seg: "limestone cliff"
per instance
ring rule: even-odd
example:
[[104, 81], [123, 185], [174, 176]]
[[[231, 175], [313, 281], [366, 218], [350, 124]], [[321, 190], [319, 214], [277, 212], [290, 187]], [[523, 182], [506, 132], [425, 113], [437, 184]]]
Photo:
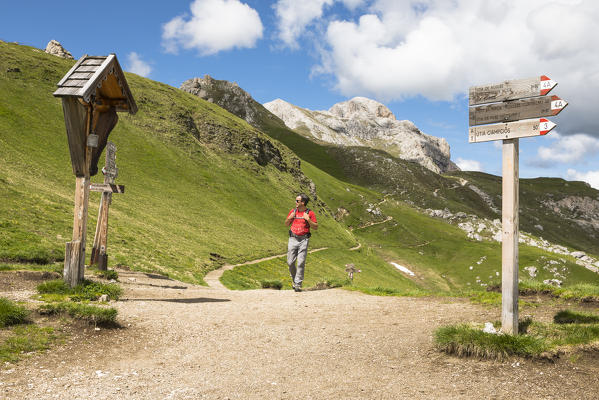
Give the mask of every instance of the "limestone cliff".
[[438, 173], [458, 169], [450, 160], [450, 149], [447, 140], [422, 133], [410, 120], [397, 120], [391, 111], [387, 107], [380, 103], [364, 97], [356, 97], [350, 100], [333, 105], [328, 111], [313, 111], [301, 108], [279, 99], [264, 104], [265, 108], [284, 121], [288, 127], [314, 140], [345, 146], [363, 146], [383, 150], [404, 160], [414, 161], [431, 170]]

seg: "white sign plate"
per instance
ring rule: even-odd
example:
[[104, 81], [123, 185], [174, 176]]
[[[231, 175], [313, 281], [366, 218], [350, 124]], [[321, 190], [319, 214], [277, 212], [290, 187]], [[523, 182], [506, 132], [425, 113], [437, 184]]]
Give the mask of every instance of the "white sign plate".
[[473, 143], [518, 138], [545, 135], [551, 131], [556, 125], [556, 124], [544, 118], [530, 119], [512, 122], [487, 125], [477, 126], [469, 128], [469, 143]]

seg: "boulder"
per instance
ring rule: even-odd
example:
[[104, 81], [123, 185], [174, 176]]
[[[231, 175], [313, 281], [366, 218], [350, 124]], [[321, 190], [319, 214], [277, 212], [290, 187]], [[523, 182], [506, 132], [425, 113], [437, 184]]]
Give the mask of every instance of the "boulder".
[[51, 40], [47, 45], [45, 51], [46, 53], [54, 55], [62, 58], [69, 59], [74, 59], [70, 52], [65, 49], [64, 48], [59, 42], [55, 40]]

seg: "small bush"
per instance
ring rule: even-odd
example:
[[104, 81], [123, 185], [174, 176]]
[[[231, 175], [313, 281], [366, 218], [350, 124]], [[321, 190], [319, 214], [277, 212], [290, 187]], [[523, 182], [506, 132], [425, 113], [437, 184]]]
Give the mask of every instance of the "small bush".
[[270, 288], [274, 289], [279, 290], [281, 289], [283, 285], [281, 281], [277, 280], [263, 280], [261, 281], [260, 281], [262, 289], [263, 288]]
[[96, 300], [101, 296], [105, 294], [114, 300], [118, 299], [122, 293], [122, 289], [116, 284], [105, 284], [88, 280], [86, 280], [81, 284], [71, 288], [61, 279], [44, 282], [37, 287], [38, 292], [42, 294], [67, 295], [74, 301], [88, 300], [92, 301]]
[[107, 280], [113, 280], [118, 281], [118, 273], [114, 270], [108, 270], [104, 271], [99, 271], [97, 272], [97, 276], [103, 278]]
[[347, 285], [351, 285], [350, 281], [346, 279], [345, 280], [332, 278], [325, 278], [317, 283], [310, 289], [315, 290], [322, 290], [342, 287]]
[[568, 310], [562, 310], [557, 313], [554, 317], [554, 322], [558, 324], [584, 324], [599, 323], [599, 316], [592, 314], [588, 313], [576, 312]]
[[116, 323], [117, 310], [114, 308], [106, 308], [92, 305], [67, 302], [46, 304], [39, 307], [38, 310], [41, 314], [67, 314], [73, 318], [83, 320], [93, 324], [106, 325], [111, 325]]
[[12, 325], [20, 324], [25, 322], [29, 314], [29, 312], [26, 308], [16, 304], [13, 302], [5, 298], [0, 298], [0, 328]]

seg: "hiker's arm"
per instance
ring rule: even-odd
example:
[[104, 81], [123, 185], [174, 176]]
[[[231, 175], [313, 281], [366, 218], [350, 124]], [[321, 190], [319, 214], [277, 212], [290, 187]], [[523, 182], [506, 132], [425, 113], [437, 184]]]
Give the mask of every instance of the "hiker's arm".
[[289, 226], [292, 222], [295, 216], [295, 210], [291, 211], [284, 222], [286, 226]]
[[317, 230], [318, 228], [318, 224], [317, 222], [314, 214], [310, 215], [306, 214], [304, 214], [304, 218], [308, 223], [311, 229]]

